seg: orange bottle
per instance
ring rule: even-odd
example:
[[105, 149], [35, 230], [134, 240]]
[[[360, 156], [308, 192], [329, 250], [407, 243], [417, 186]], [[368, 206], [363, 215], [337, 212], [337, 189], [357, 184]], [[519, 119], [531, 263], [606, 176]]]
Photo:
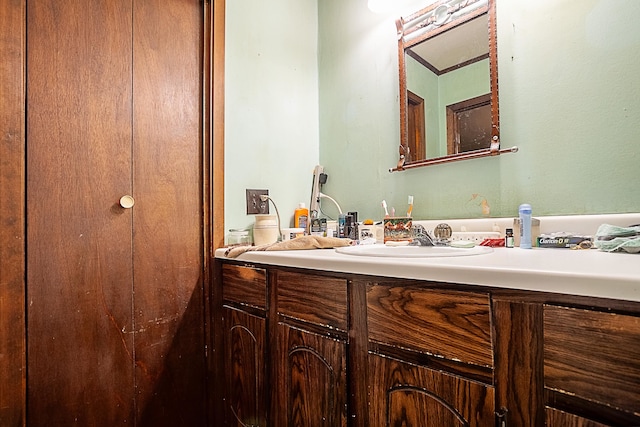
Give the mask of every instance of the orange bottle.
[[308, 224], [309, 210], [305, 207], [305, 203], [300, 202], [298, 206], [294, 212], [294, 228], [305, 228], [305, 235], [308, 228]]

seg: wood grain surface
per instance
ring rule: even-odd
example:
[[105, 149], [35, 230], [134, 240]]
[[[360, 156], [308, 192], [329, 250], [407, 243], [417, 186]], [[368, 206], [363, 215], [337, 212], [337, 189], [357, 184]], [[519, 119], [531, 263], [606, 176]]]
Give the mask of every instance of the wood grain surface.
[[495, 393], [493, 387], [489, 387], [454, 376], [375, 355], [370, 355], [370, 374], [371, 388], [369, 425], [375, 426], [438, 427], [446, 426], [495, 427], [494, 406]]
[[347, 280], [311, 274], [304, 274], [281, 271], [277, 276], [277, 301], [278, 312], [283, 315], [320, 325], [335, 328], [343, 332], [347, 331]]
[[402, 286], [387, 286], [383, 284], [371, 284], [367, 290], [368, 322], [369, 339], [374, 341], [411, 349], [482, 366], [493, 366], [489, 298], [487, 294], [466, 292], [444, 291], [414, 285]]
[[267, 426], [267, 409], [269, 393], [267, 389], [267, 368], [268, 358], [266, 352], [266, 320], [237, 310], [229, 309], [224, 309], [224, 374], [225, 378], [224, 385], [225, 417], [228, 426]]
[[567, 413], [551, 408], [546, 408], [546, 426], [551, 427], [609, 427], [605, 424], [602, 424], [598, 422], [589, 420], [579, 416]]
[[25, 234], [26, 215], [25, 202], [25, 159], [26, 155], [25, 138], [25, 53], [26, 33], [25, 28], [26, 2], [19, 0], [0, 1], [0, 195], [0, 425], [15, 426], [24, 425], [26, 413], [26, 354], [25, 277], [26, 273]]
[[[204, 268], [202, 166], [202, 4], [197, 0], [93, 1], [28, 1], [27, 26], [27, 180], [28, 412], [30, 426], [79, 424], [95, 426], [144, 425], [198, 426], [206, 422], [204, 331]], [[123, 209], [117, 201], [127, 193], [137, 201], [132, 209]]]
[[224, 264], [222, 267], [222, 278], [224, 285], [222, 289], [224, 300], [265, 310], [267, 306], [267, 295], [266, 272], [264, 269], [251, 268]]
[[568, 393], [591, 401], [603, 403], [633, 413], [640, 414], [640, 317], [550, 305], [544, 305], [544, 375], [545, 387]]
[[278, 372], [275, 378], [276, 390], [274, 405], [276, 413], [274, 425], [293, 427], [347, 427], [346, 342], [340, 341], [314, 334], [281, 324], [277, 326], [279, 331], [278, 358]]

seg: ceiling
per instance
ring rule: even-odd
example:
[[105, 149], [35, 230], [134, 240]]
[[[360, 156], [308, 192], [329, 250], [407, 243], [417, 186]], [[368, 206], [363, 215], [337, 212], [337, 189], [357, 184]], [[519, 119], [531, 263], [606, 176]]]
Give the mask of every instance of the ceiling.
[[477, 18], [428, 39], [410, 48], [413, 57], [421, 62], [437, 74], [441, 74], [456, 68], [461, 64], [465, 64], [488, 56], [489, 49], [488, 40], [488, 17], [486, 13]]

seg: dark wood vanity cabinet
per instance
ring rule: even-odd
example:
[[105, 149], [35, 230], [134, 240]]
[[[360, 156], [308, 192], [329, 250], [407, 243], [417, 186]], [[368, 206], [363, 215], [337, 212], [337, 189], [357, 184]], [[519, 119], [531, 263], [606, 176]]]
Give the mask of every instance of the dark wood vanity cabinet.
[[546, 416], [548, 426], [640, 426], [640, 316], [599, 309], [583, 309], [547, 303], [544, 307], [544, 384], [547, 403]]
[[214, 395], [219, 412], [215, 419], [229, 426], [409, 426], [422, 427], [463, 426], [537, 426], [570, 427], [640, 426], [640, 304], [627, 302], [400, 279], [393, 279], [267, 266], [256, 267], [233, 261], [216, 260], [217, 270], [214, 292], [214, 330], [224, 337], [215, 339], [224, 358], [217, 358], [224, 381]]
[[223, 381], [216, 381], [214, 388], [219, 394], [219, 398], [224, 402], [222, 414], [218, 414], [218, 421], [224, 420], [224, 425], [233, 426], [267, 426], [269, 388], [267, 382], [268, 352], [267, 339], [267, 318], [266, 314], [267, 300], [266, 270], [247, 267], [224, 265], [221, 270], [223, 286], [221, 292], [223, 301], [218, 313], [214, 314], [218, 322], [214, 320], [221, 352], [218, 359], [222, 363], [219, 371]]
[[275, 301], [277, 346], [271, 356], [275, 371], [272, 391], [274, 395], [273, 414], [273, 426], [323, 426], [332, 427], [347, 426], [347, 280], [311, 274], [302, 274], [278, 270], [273, 276], [274, 282], [273, 290], [276, 295]]
[[489, 294], [436, 289], [413, 284], [380, 282], [368, 284], [366, 292], [369, 351], [370, 425], [381, 425], [383, 419], [391, 426], [398, 425], [428, 427], [451, 426], [493, 426], [495, 422], [495, 396], [491, 372], [493, 363], [491, 337], [490, 304]]
[[332, 427], [347, 426], [346, 354], [347, 348], [345, 340], [332, 337], [300, 329], [281, 322], [278, 326], [278, 338], [277, 357], [273, 360], [277, 374], [272, 384], [272, 391], [274, 395], [274, 414], [272, 426], [323, 426]]
[[494, 391], [492, 387], [437, 370], [372, 353], [369, 358], [370, 390], [370, 425], [430, 427], [455, 426], [495, 426], [494, 401]]
[[219, 280], [223, 285], [217, 289], [222, 300], [218, 310], [221, 315], [214, 314], [214, 329], [220, 331], [217, 342], [222, 354], [217, 360], [222, 365], [218, 372], [224, 379], [216, 391], [217, 407], [222, 411], [217, 420], [228, 426], [347, 426], [346, 342], [346, 280], [277, 271], [268, 276], [266, 269], [226, 264], [220, 266]]
[[234, 309], [226, 308], [223, 310], [224, 322], [225, 373], [226, 377], [222, 385], [225, 392], [226, 410], [225, 416], [229, 425], [240, 426], [267, 426], [267, 413], [266, 398], [267, 394], [265, 368], [266, 334], [266, 319]]

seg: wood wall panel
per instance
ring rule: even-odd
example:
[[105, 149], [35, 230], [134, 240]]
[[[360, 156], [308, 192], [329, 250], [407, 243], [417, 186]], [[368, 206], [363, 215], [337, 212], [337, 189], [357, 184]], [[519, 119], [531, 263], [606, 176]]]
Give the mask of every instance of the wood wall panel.
[[24, 293], [25, 261], [25, 163], [24, 66], [25, 20], [26, 6], [23, 0], [5, 0], [0, 3], [0, 222], [0, 373], [0, 425], [10, 427], [25, 426], [26, 381]]

